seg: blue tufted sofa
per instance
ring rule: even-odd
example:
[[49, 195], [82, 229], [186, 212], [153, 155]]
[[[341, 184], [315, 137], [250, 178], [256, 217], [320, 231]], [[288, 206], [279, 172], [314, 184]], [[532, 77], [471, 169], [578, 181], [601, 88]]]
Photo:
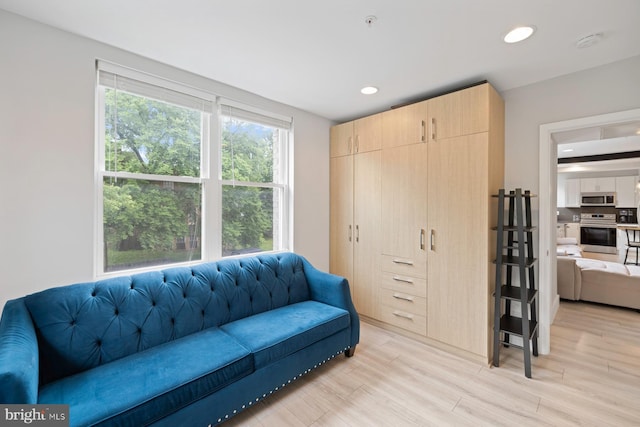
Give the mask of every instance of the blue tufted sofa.
[[319, 271], [298, 254], [283, 253], [228, 260], [54, 288], [6, 302], [0, 322], [0, 403], [44, 404], [69, 404], [71, 426], [99, 425], [106, 426], [208, 426], [220, 423], [341, 353], [352, 356], [359, 339], [359, 320], [352, 303], [346, 279]]

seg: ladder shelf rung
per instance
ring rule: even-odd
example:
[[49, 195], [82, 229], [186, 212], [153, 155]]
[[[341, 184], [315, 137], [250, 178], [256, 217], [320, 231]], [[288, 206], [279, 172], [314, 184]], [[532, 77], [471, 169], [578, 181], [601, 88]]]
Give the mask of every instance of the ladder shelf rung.
[[[506, 299], [520, 301], [521, 297], [520, 287], [514, 286], [502, 285], [500, 290], [500, 294], [501, 298]], [[526, 300], [529, 305], [537, 296], [538, 292], [536, 289], [531, 289], [527, 288], [527, 298]], [[495, 291], [493, 295], [495, 296]]]
[[[515, 226], [509, 226], [505, 225], [502, 227], [503, 231], [511, 232], [515, 232], [518, 231], [518, 227], [514, 225]], [[537, 230], [537, 226], [525, 226], [524, 228], [524, 232], [530, 233]], [[492, 230], [498, 230], [498, 229], [497, 225], [496, 227], [491, 227]]]
[[[520, 257], [516, 256], [503, 255], [501, 258], [501, 262], [503, 265], [507, 265], [520, 266]], [[536, 262], [538, 258], [528, 257], [524, 257], [525, 264], [525, 268], [531, 268]], [[494, 260], [493, 263], [495, 264], [498, 260]]]
[[[523, 325], [522, 318], [505, 314], [500, 319], [500, 332], [502, 332], [522, 337], [523, 335]], [[537, 329], [538, 323], [532, 320], [529, 320], [529, 338], [533, 337]]]

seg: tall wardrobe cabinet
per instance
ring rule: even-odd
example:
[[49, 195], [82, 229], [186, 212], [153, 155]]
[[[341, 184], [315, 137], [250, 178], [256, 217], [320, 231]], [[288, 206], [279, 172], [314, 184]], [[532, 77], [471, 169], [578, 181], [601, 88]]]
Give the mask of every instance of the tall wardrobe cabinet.
[[504, 162], [504, 103], [491, 84], [484, 83], [458, 91], [333, 127], [331, 133], [331, 272], [349, 278], [356, 308], [364, 317], [377, 324], [470, 358], [488, 362], [491, 357], [493, 270], [494, 245], [489, 232], [498, 215], [489, 197], [503, 186]]
[[379, 274], [377, 274], [380, 257], [380, 234], [378, 229], [380, 221], [381, 149], [381, 118], [379, 114], [351, 122], [335, 126], [331, 129], [330, 190], [331, 197], [330, 218], [330, 269], [333, 273], [346, 277], [350, 282], [354, 304], [359, 313], [372, 318], [378, 318], [378, 288]]

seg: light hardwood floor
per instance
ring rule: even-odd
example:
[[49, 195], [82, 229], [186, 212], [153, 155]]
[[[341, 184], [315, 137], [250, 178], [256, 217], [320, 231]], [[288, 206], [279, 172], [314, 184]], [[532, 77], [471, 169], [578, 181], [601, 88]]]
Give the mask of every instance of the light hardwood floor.
[[586, 303], [562, 302], [552, 329], [551, 355], [533, 357], [532, 380], [524, 377], [522, 351], [515, 349], [501, 349], [501, 367], [482, 366], [362, 322], [360, 343], [353, 358], [336, 358], [245, 412], [228, 421], [224, 426], [448, 426], [538, 426], [543, 425], [566, 426], [640, 426], [640, 312]]

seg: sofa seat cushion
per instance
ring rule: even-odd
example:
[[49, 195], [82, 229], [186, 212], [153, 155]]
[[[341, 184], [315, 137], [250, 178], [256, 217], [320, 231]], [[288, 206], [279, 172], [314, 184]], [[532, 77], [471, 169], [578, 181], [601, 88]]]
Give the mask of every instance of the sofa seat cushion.
[[640, 276], [640, 268], [635, 266], [628, 265], [612, 262], [595, 260], [587, 259], [582, 259], [577, 261], [577, 265], [583, 270], [600, 270], [604, 272], [611, 273], [619, 274], [625, 276]]
[[315, 301], [305, 301], [276, 309], [232, 322], [221, 326], [224, 331], [235, 338], [254, 353], [255, 370], [257, 370], [270, 364], [337, 332], [349, 328], [350, 324], [350, 316], [348, 311]]
[[640, 278], [640, 266], [632, 265], [626, 265], [628, 271], [630, 276], [636, 278]]
[[567, 256], [582, 257], [582, 250], [579, 246], [575, 245], [558, 245], [557, 248], [557, 255], [560, 256]]
[[222, 388], [226, 385], [253, 372], [253, 357], [247, 349], [219, 328], [210, 328], [88, 370], [43, 386], [39, 394], [39, 403], [70, 404], [70, 425], [90, 425], [104, 423], [105, 425], [134, 426], [146, 425]]

